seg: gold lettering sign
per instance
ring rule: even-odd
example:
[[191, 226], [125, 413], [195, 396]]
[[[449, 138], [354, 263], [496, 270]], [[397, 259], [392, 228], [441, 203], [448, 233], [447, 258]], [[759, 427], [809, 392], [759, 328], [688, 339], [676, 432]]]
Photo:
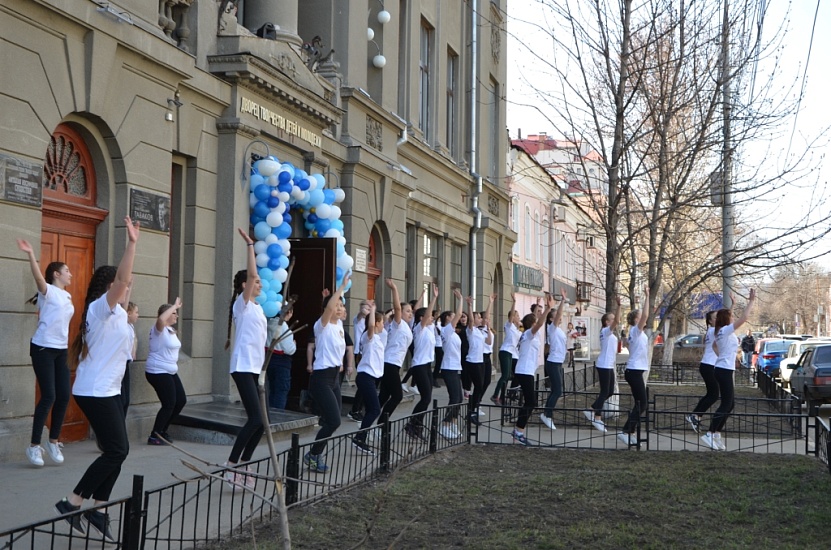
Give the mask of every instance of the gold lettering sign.
[[301, 126], [295, 121], [287, 119], [283, 116], [260, 105], [245, 97], [241, 97], [240, 108], [240, 114], [248, 114], [260, 120], [266, 121], [273, 126], [316, 147], [321, 147], [322, 143], [321, 137], [317, 134]]

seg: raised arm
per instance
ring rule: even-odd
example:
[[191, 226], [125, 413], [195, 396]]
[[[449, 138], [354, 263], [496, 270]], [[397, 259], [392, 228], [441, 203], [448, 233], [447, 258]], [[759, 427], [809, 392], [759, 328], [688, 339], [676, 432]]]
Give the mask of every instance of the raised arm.
[[179, 297], [177, 297], [174, 302], [174, 304], [160, 315], [157, 318], [155, 325], [156, 330], [160, 332], [164, 329], [168, 322], [175, 313], [182, 307], [182, 303]]
[[461, 316], [463, 308], [464, 302], [463, 296], [460, 290], [457, 287], [453, 292], [456, 299], [456, 308], [453, 314], [453, 317], [449, 320], [450, 324], [455, 325], [459, 320]]
[[385, 280], [386, 285], [391, 289], [393, 306], [393, 315], [394, 321], [397, 325], [401, 322], [402, 316], [402, 310], [400, 296], [396, 285], [390, 277]]
[[553, 318], [553, 324], [555, 327], [559, 326], [561, 321], [565, 303], [567, 298], [566, 293], [564, 288], [561, 288], [561, 299], [558, 306]]
[[546, 293], [546, 305], [542, 314], [531, 328], [532, 334], [536, 335], [540, 328], [545, 324], [548, 314], [553, 306], [554, 300], [552, 296]]
[[41, 270], [35, 255], [34, 250], [30, 243], [28, 241], [21, 239], [17, 239], [18, 246], [20, 250], [27, 254], [29, 260], [30, 268], [39, 293], [45, 295], [47, 291], [47, 283]]
[[423, 328], [427, 328], [433, 321], [433, 311], [434, 311], [439, 293], [439, 289], [437, 285], [430, 283], [433, 290], [430, 303], [427, 308], [425, 315], [423, 315], [421, 320], [421, 324]]
[[247, 245], [247, 273], [246, 284], [242, 294], [243, 300], [247, 303], [256, 298], [255, 294], [255, 286], [253, 283], [257, 276], [257, 268], [254, 250], [254, 243], [248, 233], [241, 228], [238, 228], [239, 233]]
[[343, 294], [348, 284], [351, 277], [351, 272], [347, 272], [344, 276], [341, 285], [331, 296], [321, 317], [321, 324], [325, 326], [330, 323], [337, 320], [337, 308], [342, 299]]
[[748, 302], [741, 316], [733, 324], [735, 331], [747, 321], [752, 310], [754, 305], [756, 296], [755, 289], [751, 289]]
[[367, 339], [371, 341], [374, 336], [375, 332], [375, 321], [376, 305], [373, 299], [368, 301], [369, 305], [369, 311], [366, 317], [366, 329]]
[[131, 279], [127, 285], [127, 289], [121, 302], [120, 303], [123, 309], [127, 310], [131, 297], [133, 286], [133, 280]]
[[511, 307], [508, 313], [508, 320], [509, 318], [509, 321], [513, 314], [516, 310], [516, 298], [515, 293], [511, 292], [513, 293], [510, 294], [512, 302]]
[[466, 296], [465, 300], [467, 307], [467, 314], [468, 320], [466, 330], [470, 332], [473, 330], [473, 320], [474, 320], [472, 308], [473, 300], [473, 296]]
[[639, 330], [643, 331], [647, 322], [648, 314], [647, 308], [649, 307], [649, 289], [648, 285], [644, 287], [644, 303], [641, 311], [641, 315], [637, 325]]
[[489, 296], [489, 300], [483, 315], [484, 318], [483, 321], [486, 325], [490, 326], [490, 316], [493, 304], [499, 296], [495, 292]]
[[612, 332], [614, 332], [619, 323], [621, 306], [621, 300], [620, 296], [616, 296], [616, 304], [614, 312], [614, 320], [610, 323], [609, 327]]
[[133, 222], [129, 216], [124, 219], [128, 238], [128, 242], [117, 269], [116, 276], [114, 281], [107, 292], [107, 301], [110, 309], [114, 308], [117, 304], [121, 303], [131, 281], [137, 242], [140, 233], [139, 222]]

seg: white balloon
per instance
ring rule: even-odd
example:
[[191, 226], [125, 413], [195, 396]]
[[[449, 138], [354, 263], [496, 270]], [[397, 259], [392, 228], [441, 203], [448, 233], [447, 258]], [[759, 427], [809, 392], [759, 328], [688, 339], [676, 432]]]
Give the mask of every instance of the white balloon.
[[256, 263], [258, 267], [267, 267], [269, 260], [269, 256], [265, 253], [261, 253], [263, 254], [258, 254], [256, 257]]
[[342, 236], [337, 237], [337, 242], [343, 246], [347, 245], [346, 244], [346, 240], [345, 237], [341, 235]]
[[277, 245], [278, 243], [286, 256], [287, 256], [291, 249], [291, 244], [289, 240], [287, 239], [281, 239], [277, 241]]
[[249, 197], [250, 208], [254, 208], [259, 201], [259, 199], [255, 196], [256, 195], [252, 192]]
[[291, 194], [290, 192], [292, 198], [297, 199], [298, 199], [302, 198], [303, 194], [303, 190], [297, 186], [294, 186], [292, 189]]
[[325, 219], [329, 219], [331, 212], [331, 208], [328, 204], [322, 203], [316, 207], [316, 213], [318, 218]]
[[289, 193], [285, 192], [280, 192], [278, 195], [278, 196], [282, 202], [288, 202], [290, 198], [290, 197]]
[[271, 176], [279, 170], [280, 166], [278, 163], [269, 159], [261, 159], [255, 163], [255, 168], [262, 176], [267, 177]]
[[333, 189], [333, 190], [335, 194], [335, 202], [338, 203], [342, 202], [345, 198], [345, 192], [340, 188]]
[[284, 220], [281, 213], [273, 211], [266, 216], [266, 222], [270, 227], [275, 228], [281, 226]]
[[268, 177], [266, 181], [267, 184], [272, 187], [276, 187], [279, 183], [279, 178], [275, 175], [271, 175], [273, 176]]
[[325, 234], [324, 237], [329, 238], [336, 238], [340, 236], [340, 232], [339, 230], [334, 228], [330, 228]]
[[281, 268], [274, 271], [274, 279], [282, 283], [286, 282], [287, 276], [287, 270]]
[[286, 208], [286, 201], [282, 201], [272, 210], [281, 214], [281, 215], [285, 212]]
[[309, 188], [305, 191], [310, 192], [317, 188], [318, 187], [318, 183], [316, 179], [312, 177], [305, 178], [310, 182]]
[[268, 245], [265, 241], [258, 241], [254, 243], [254, 251], [256, 255], [263, 254], [265, 254], [267, 249]]
[[262, 241], [264, 242], [268, 245], [274, 244], [278, 242], [279, 240], [279, 236], [278, 238], [276, 234], [271, 233]]
[[337, 266], [341, 268], [345, 272], [351, 270], [354, 263], [353, 258], [346, 253], [342, 255], [337, 259]]
[[331, 220], [341, 219], [340, 218], [342, 214], [342, 211], [340, 207], [336, 205], [333, 205], [329, 207], [331, 212], [329, 218]]

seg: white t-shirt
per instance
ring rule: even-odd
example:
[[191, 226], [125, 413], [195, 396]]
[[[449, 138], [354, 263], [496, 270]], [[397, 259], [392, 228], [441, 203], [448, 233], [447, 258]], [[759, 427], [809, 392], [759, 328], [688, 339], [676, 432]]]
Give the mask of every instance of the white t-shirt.
[[314, 324], [315, 346], [313, 366], [313, 370], [321, 370], [335, 367], [339, 368], [343, 366], [343, 360], [346, 349], [343, 326], [340, 320], [330, 322], [324, 327], [320, 318]]
[[547, 360], [554, 363], [562, 363], [565, 361], [566, 351], [566, 333], [558, 326], [557, 326], [552, 322], [547, 329], [548, 343], [550, 347], [549, 354]]
[[397, 323], [393, 320], [389, 323], [387, 342], [384, 357], [384, 362], [401, 367], [403, 363], [407, 350], [413, 339], [413, 334], [408, 324], [403, 319]]
[[449, 323], [441, 328], [441, 337], [443, 344], [444, 353], [441, 366], [441, 370], [461, 371], [461, 339], [455, 330], [455, 324]]
[[514, 359], [518, 359], [518, 344], [521, 333], [517, 327], [512, 322], [508, 321], [504, 327], [504, 339], [500, 351], [509, 351]]
[[384, 371], [384, 351], [387, 343], [388, 335], [387, 330], [382, 330], [380, 333], [374, 334], [371, 340], [368, 337], [368, 333], [364, 332], [362, 336], [361, 348], [363, 351], [360, 362], [357, 368], [357, 372], [364, 372], [375, 378], [382, 378]]
[[607, 369], [611, 369], [615, 368], [615, 365], [617, 353], [617, 347], [618, 339], [614, 331], [612, 331], [608, 326], [601, 328], [600, 335], [600, 353], [596, 365], [597, 368]]
[[294, 355], [296, 351], [296, 344], [293, 333], [283, 337], [287, 332], [291, 332], [288, 322], [279, 323], [279, 317], [274, 317], [267, 320], [267, 330], [266, 349], [271, 345], [271, 341], [275, 338], [279, 340], [274, 349], [275, 352], [279, 351], [286, 355]]
[[[492, 330], [489, 328], [485, 332], [486, 340], [483, 344], [483, 354], [492, 354], [493, 350], [493, 344], [495, 340], [495, 336]], [[487, 337], [489, 333], [490, 337], [490, 343], [487, 342]]]
[[483, 354], [484, 352], [484, 342], [487, 337], [487, 333], [479, 327], [473, 327], [469, 326], [467, 329], [468, 341], [469, 346], [466, 360], [470, 363], [476, 364], [484, 362]]
[[179, 369], [177, 364], [181, 343], [174, 331], [166, 326], [160, 333], [154, 324], [150, 329], [149, 338], [149, 350], [145, 366], [146, 373], [151, 374], [176, 374]]
[[704, 338], [704, 353], [701, 360], [701, 363], [712, 366], [716, 365], [717, 356], [713, 348], [713, 344], [715, 340], [715, 336], [714, 327], [709, 327]]
[[718, 357], [715, 363], [715, 367], [728, 370], [735, 370], [735, 360], [738, 350], [739, 344], [739, 340], [734, 333], [734, 326], [732, 323], [721, 328], [715, 338], [715, 343], [718, 349]]
[[265, 350], [267, 334], [267, 320], [261, 306], [253, 299], [246, 303], [241, 293], [235, 301], [232, 309], [235, 332], [230, 364], [230, 373], [240, 372], [260, 374], [265, 358]]
[[534, 375], [538, 367], [538, 360], [540, 352], [541, 343], [541, 339], [529, 329], [522, 333], [519, 342], [519, 356], [515, 372], [524, 375]]
[[420, 323], [415, 326], [413, 337], [414, 346], [412, 366], [418, 366], [432, 363], [435, 359], [435, 346], [436, 340], [435, 333], [435, 329], [432, 323], [425, 328]]
[[629, 333], [628, 343], [629, 351], [629, 357], [626, 368], [632, 370], [648, 370], [648, 338], [646, 334], [636, 326], [631, 326]]
[[435, 348], [442, 348], [443, 346], [441, 335], [441, 328], [439, 325], [438, 321], [434, 321], [433, 326], [435, 337]]
[[86, 341], [89, 354], [79, 363], [72, 391], [73, 395], [93, 397], [109, 397], [120, 395], [122, 381], [131, 352], [132, 332], [128, 323], [126, 311], [118, 303], [111, 309], [108, 303], [106, 293], [89, 305], [86, 317]]
[[39, 310], [38, 325], [35, 333], [31, 340], [33, 344], [46, 348], [59, 349], [68, 349], [69, 325], [74, 312], [71, 296], [68, 292], [53, 285], [47, 283], [47, 290], [45, 295], [38, 292], [37, 297], [37, 305]]

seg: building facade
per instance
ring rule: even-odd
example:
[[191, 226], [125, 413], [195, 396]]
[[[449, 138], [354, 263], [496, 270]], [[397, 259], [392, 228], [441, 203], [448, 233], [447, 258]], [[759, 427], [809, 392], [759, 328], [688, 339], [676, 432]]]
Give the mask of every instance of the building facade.
[[[71, 289], [77, 313], [81, 312], [89, 276], [96, 266], [117, 262], [125, 245], [124, 217], [130, 213], [143, 224], [134, 273], [133, 299], [140, 307], [138, 359], [132, 367], [133, 393], [127, 428], [133, 437], [148, 433], [158, 403], [142, 374], [148, 334], [156, 307], [179, 296], [185, 304], [178, 329], [183, 344], [179, 370], [191, 402], [236, 399], [224, 346], [233, 273], [244, 266], [245, 247], [234, 231], [250, 223], [248, 176], [253, 155], [272, 155], [312, 174], [323, 174], [328, 188], [343, 188], [342, 217], [347, 252], [356, 260], [348, 307], [369, 296], [386, 305], [390, 297], [382, 278], [397, 280], [403, 296], [415, 298], [429, 281], [440, 284], [440, 308], [451, 308], [454, 286], [481, 300], [498, 291], [497, 315], [504, 315], [511, 284], [510, 259], [515, 236], [508, 223], [509, 198], [504, 184], [505, 124], [505, 5], [477, 0], [461, 2], [294, 0], [121, 1], [0, 0], [4, 78], [0, 82], [0, 113], [5, 126], [0, 138], [0, 211], [8, 237], [0, 242], [0, 267], [3, 271], [2, 342], [6, 352], [0, 361], [0, 433], [7, 437], [0, 459], [18, 459], [28, 439], [37, 389], [28, 354], [28, 341], [37, 325], [33, 309], [22, 302], [35, 290], [25, 257], [16, 247], [15, 236], [32, 241], [44, 266], [49, 258], [67, 262], [75, 275]], [[87, 438], [89, 432], [79, 411], [71, 410], [65, 439]], [[301, 216], [292, 217], [293, 237], [306, 237]]]

